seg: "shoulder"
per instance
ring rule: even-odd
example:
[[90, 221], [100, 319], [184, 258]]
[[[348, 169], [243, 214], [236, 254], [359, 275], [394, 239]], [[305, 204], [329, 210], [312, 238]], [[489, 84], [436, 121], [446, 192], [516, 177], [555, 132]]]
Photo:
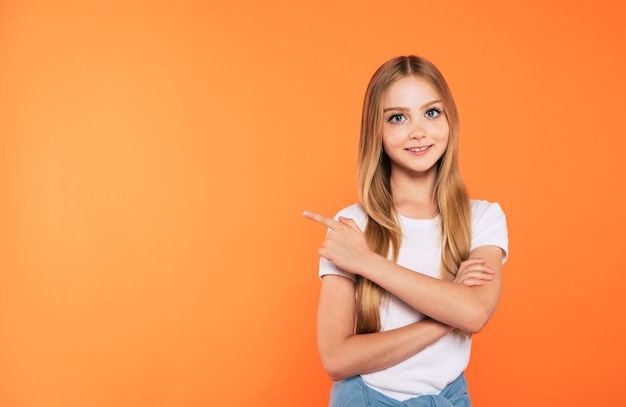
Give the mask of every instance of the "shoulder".
[[[347, 218], [353, 219], [362, 230], [364, 230], [367, 223], [367, 216], [361, 205], [357, 203], [342, 209], [333, 217], [336, 221], [339, 216]], [[337, 275], [345, 277], [353, 281], [357, 280], [354, 275], [343, 270], [338, 267], [330, 261], [323, 257], [320, 258], [319, 277], [321, 278], [326, 275]]]
[[334, 219], [336, 220], [340, 216], [345, 218], [349, 218], [354, 220], [361, 229], [364, 229], [367, 223], [368, 216], [360, 204], [359, 202], [354, 204], [340, 210], [335, 216]]
[[505, 214], [500, 205], [496, 202], [491, 202], [484, 200], [479, 200], [471, 199], [470, 202], [470, 206], [472, 219], [472, 223], [480, 222], [481, 219], [494, 217], [499, 218], [505, 218]]
[[472, 249], [485, 245], [494, 245], [503, 249], [503, 261], [506, 261], [508, 254], [508, 233], [506, 217], [504, 212], [498, 203], [484, 200], [470, 200], [470, 204], [472, 220]]

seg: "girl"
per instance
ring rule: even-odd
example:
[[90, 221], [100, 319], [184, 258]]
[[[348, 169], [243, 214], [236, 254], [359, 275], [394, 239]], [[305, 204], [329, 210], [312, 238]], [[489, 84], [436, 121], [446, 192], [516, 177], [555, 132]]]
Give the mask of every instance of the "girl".
[[498, 204], [469, 199], [459, 172], [458, 155], [459, 132], [456, 106], [444, 78], [434, 65], [419, 56], [396, 57], [382, 65], [371, 79], [364, 100], [358, 162], [358, 180], [360, 203], [341, 210], [334, 219], [306, 211], [305, 216], [328, 227], [328, 231], [322, 248], [319, 274], [322, 279], [318, 316], [318, 345], [323, 365], [334, 382], [329, 406], [471, 406], [463, 373], [469, 361], [472, 334], [483, 328], [495, 310], [502, 288], [502, 265], [507, 258], [508, 242], [505, 216]]

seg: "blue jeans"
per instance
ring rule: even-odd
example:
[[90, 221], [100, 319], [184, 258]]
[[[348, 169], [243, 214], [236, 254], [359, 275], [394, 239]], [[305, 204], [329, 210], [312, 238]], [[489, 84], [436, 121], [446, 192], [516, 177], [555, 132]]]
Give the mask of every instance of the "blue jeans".
[[329, 407], [440, 407], [471, 407], [472, 405], [469, 397], [467, 383], [463, 373], [460, 376], [444, 388], [442, 392], [437, 395], [423, 395], [403, 401], [399, 401], [389, 397], [371, 388], [364, 383], [360, 376], [356, 376], [340, 381], [334, 383], [331, 390]]

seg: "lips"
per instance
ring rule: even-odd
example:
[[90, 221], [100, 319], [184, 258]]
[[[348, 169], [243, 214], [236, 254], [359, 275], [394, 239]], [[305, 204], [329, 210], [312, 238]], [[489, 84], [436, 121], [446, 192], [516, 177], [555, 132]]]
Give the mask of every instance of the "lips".
[[405, 150], [417, 153], [426, 151], [427, 150], [433, 146], [431, 145], [427, 145], [429, 146], [418, 147], [414, 147], [408, 148]]

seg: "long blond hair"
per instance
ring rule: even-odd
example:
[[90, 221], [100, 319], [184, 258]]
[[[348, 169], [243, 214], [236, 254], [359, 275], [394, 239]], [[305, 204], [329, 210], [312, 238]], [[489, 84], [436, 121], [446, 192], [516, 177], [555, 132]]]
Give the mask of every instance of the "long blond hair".
[[[391, 170], [390, 161], [382, 146], [383, 102], [389, 87], [403, 77], [414, 75], [429, 82], [441, 99], [449, 127], [449, 137], [446, 151], [437, 164], [437, 174], [434, 192], [440, 216], [442, 257], [440, 274], [442, 279], [450, 281], [454, 278], [461, 262], [468, 258], [471, 241], [471, 220], [468, 196], [460, 172], [458, 161], [459, 125], [457, 109], [448, 86], [443, 76], [433, 64], [423, 58], [415, 56], [401, 56], [388, 61], [377, 70], [370, 81], [365, 95], [362, 116], [358, 163], [358, 182], [360, 202], [368, 217], [365, 235], [368, 244], [373, 251], [392, 260], [397, 261], [402, 235], [397, 213], [393, 205], [390, 181]], [[380, 331], [380, 304], [386, 294], [385, 290], [360, 275], [357, 279], [357, 334]]]

